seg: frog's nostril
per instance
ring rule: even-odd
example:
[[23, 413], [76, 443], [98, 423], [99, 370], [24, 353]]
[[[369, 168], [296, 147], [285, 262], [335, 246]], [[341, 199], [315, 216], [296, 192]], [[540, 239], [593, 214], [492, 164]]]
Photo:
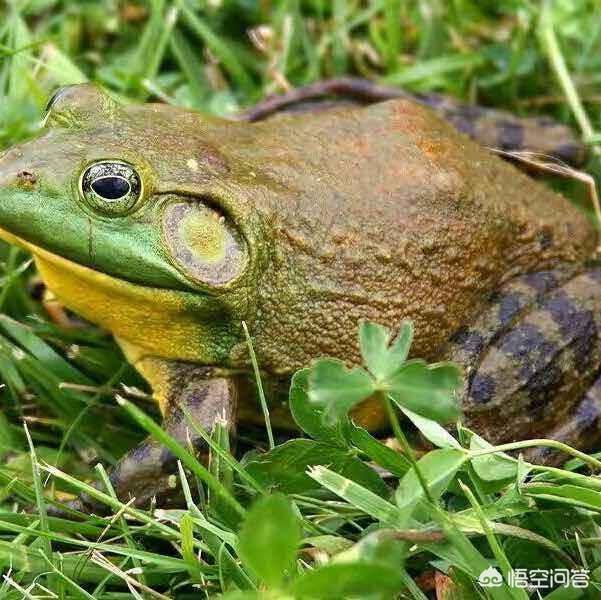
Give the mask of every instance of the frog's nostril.
[[36, 173], [28, 169], [23, 169], [22, 153], [14, 150], [8, 150], [0, 153], [0, 188], [16, 184], [20, 187], [27, 188], [33, 187], [38, 182], [38, 177]]

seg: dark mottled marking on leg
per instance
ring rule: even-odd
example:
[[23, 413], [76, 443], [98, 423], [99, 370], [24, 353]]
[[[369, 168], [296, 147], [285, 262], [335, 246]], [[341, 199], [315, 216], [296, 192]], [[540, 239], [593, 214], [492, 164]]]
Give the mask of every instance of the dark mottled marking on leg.
[[520, 276], [504, 285], [500, 290], [490, 293], [488, 299], [488, 305], [479, 316], [473, 327], [464, 326], [456, 331], [454, 335], [449, 338], [449, 346], [443, 350], [443, 354], [446, 358], [460, 362], [465, 367], [470, 367], [468, 379], [476, 373], [479, 360], [490, 346], [496, 343], [529, 306], [534, 306], [538, 297], [556, 286], [562, 278], [561, 272], [548, 270]]
[[565, 292], [560, 291], [544, 303], [542, 307], [548, 311], [559, 327], [562, 337], [570, 341], [575, 354], [575, 367], [581, 371], [586, 368], [597, 336], [597, 329], [594, 317], [591, 311], [578, 309]]
[[[191, 408], [197, 408], [207, 401], [209, 395], [209, 391], [205, 388], [201, 388], [197, 389], [191, 389], [187, 397], [187, 405]], [[184, 419], [183, 413], [178, 406], [177, 409], [173, 411], [173, 419], [179, 421]]]
[[518, 294], [509, 294], [499, 297], [498, 301], [499, 305], [498, 317], [500, 325], [504, 328], [510, 325], [516, 316], [519, 314], [526, 304], [522, 297]]
[[578, 337], [577, 338], [573, 346], [574, 353], [576, 360], [576, 368], [579, 373], [583, 373], [588, 370], [597, 336], [597, 330], [595, 321], [591, 317], [589, 321], [584, 323], [584, 328], [583, 335]]
[[502, 340], [500, 348], [507, 354], [521, 361], [529, 360], [534, 352], [538, 352], [542, 348], [548, 347], [548, 351], [556, 351], [556, 345], [548, 341], [540, 329], [534, 325], [529, 323], [523, 323], [508, 333]]
[[522, 279], [526, 284], [542, 294], [556, 287], [557, 285], [557, 280], [553, 271], [541, 271], [525, 275]]
[[527, 378], [528, 396], [529, 400], [528, 407], [528, 414], [534, 417], [538, 416], [539, 411], [549, 404], [561, 384], [563, 377], [563, 372], [554, 361], [542, 367], [533, 366], [530, 373], [523, 373]]
[[[210, 433], [217, 421], [223, 417], [231, 423], [236, 404], [237, 390], [235, 380], [230, 378], [215, 376], [212, 369], [186, 363], [166, 363], [173, 379], [169, 383], [163, 427], [169, 435], [187, 447], [190, 441], [198, 452], [207, 451], [205, 442], [189, 425], [181, 406], [186, 406], [191, 415], [204, 430]], [[154, 440], [147, 437], [145, 441], [122, 457], [110, 474], [110, 479], [118, 496], [123, 499], [135, 495], [138, 504], [145, 504], [152, 496], [173, 493], [169, 485], [169, 476], [176, 471], [176, 458], [171, 451]]]
[[547, 339], [542, 331], [533, 324], [525, 323], [508, 332], [500, 346], [501, 350], [515, 359], [518, 367], [520, 376], [528, 393], [530, 401], [530, 410], [536, 411], [545, 406], [548, 402], [562, 377], [562, 372], [556, 362], [559, 351], [558, 345]]
[[442, 111], [445, 115], [445, 117], [456, 129], [472, 138], [477, 138], [477, 127], [478, 121], [487, 112], [480, 107], [472, 105], [453, 105], [448, 108], [442, 107]]
[[482, 336], [479, 332], [467, 329], [468, 328], [460, 328], [451, 338], [451, 342], [455, 344], [465, 351], [469, 357], [479, 356], [483, 349], [484, 345], [484, 340]]
[[533, 349], [528, 358], [524, 359], [520, 367], [520, 375], [526, 385], [529, 401], [528, 412], [532, 417], [537, 417], [540, 410], [544, 408], [553, 398], [561, 384], [563, 376], [563, 372], [557, 360], [560, 354], [558, 347], [553, 342], [543, 341], [538, 349]]
[[496, 125], [498, 138], [498, 144], [502, 150], [518, 150], [524, 148], [524, 128], [518, 123], [505, 120], [499, 120]]
[[491, 401], [494, 396], [496, 389], [496, 383], [493, 377], [485, 374], [475, 373], [470, 383], [468, 397], [476, 403], [481, 404], [485, 404]]
[[141, 463], [149, 457], [155, 446], [150, 442], [142, 442], [137, 446], [132, 449], [129, 454], [130, 459], [137, 463]]
[[[522, 275], [505, 284], [500, 290], [489, 295], [487, 306], [471, 327], [463, 326], [450, 340], [450, 345], [443, 357], [460, 362], [467, 368], [466, 391], [468, 400], [476, 404], [511, 403], [516, 395], [524, 411], [528, 412], [528, 402], [533, 413], [544, 407], [546, 419], [550, 406], [558, 400], [557, 394], [568, 387], [569, 379], [564, 380], [568, 371], [572, 378], [575, 340], [570, 337], [560, 336], [559, 327], [552, 327], [552, 316], [545, 308], [544, 304], [557, 293], [557, 286], [573, 280], [573, 271], [569, 269], [553, 269]], [[591, 290], [597, 289], [591, 280]], [[598, 271], [601, 281], [601, 267]]]

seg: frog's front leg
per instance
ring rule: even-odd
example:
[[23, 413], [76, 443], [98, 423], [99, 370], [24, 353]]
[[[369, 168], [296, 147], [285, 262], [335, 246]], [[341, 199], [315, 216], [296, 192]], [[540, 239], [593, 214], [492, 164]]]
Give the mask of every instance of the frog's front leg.
[[[467, 371], [463, 400], [465, 419], [468, 426], [493, 443], [502, 443], [531, 438], [553, 438], [583, 449], [594, 447], [601, 439], [601, 383], [599, 379], [601, 364], [601, 268], [578, 273], [562, 270], [540, 272], [522, 276], [510, 282], [490, 298], [488, 306], [472, 326], [462, 329], [453, 337], [446, 356], [464, 364]], [[557, 463], [562, 457], [550, 452], [533, 451], [527, 457], [531, 459]]]
[[[221, 371], [188, 363], [166, 361], [158, 359], [146, 359], [135, 364], [153, 387], [154, 396], [159, 402], [163, 416], [163, 429], [187, 448], [190, 442], [201, 455], [206, 449], [203, 440], [190, 425], [182, 409], [184, 407], [203, 430], [210, 433], [217, 422], [221, 421], [231, 426], [235, 417], [237, 391], [234, 379]], [[134, 497], [136, 506], [146, 505], [152, 497], [170, 493], [169, 478], [176, 470], [176, 459], [172, 453], [152, 438], [148, 438], [121, 458], [108, 475], [118, 497], [125, 502]], [[89, 509], [102, 510], [100, 506], [87, 497], [82, 497], [78, 504]]]

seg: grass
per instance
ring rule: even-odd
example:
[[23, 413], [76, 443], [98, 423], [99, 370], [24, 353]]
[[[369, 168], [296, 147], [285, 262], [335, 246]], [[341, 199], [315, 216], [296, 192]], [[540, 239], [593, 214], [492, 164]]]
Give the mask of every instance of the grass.
[[[282, 442], [271, 430], [241, 433], [251, 441], [251, 452], [232, 454], [221, 429], [210, 438], [213, 460], [207, 470], [182, 447], [174, 448], [181, 462], [177, 477], [186, 501], [183, 510], [144, 511], [119, 501], [109, 487], [100, 492], [85, 483], [98, 476], [93, 466], [99, 461], [108, 466], [149, 431], [159, 436], [157, 409], [147, 399], [142, 382], [107, 335], [91, 326], [67, 330], [54, 325], [32, 291], [37, 279], [28, 257], [20, 250], [3, 248], [0, 299], [0, 404], [0, 564], [3, 569], [0, 596], [8, 598], [199, 598], [224, 593], [231, 598], [426, 598], [436, 586], [441, 598], [527, 598], [527, 591], [505, 585], [486, 590], [473, 584], [480, 572], [493, 564], [507, 579], [510, 568], [589, 569], [590, 589], [541, 590], [540, 596], [554, 600], [601, 597], [601, 483], [589, 474], [600, 469], [597, 457], [578, 454], [562, 469], [538, 467], [502, 453], [548, 442], [542, 439], [496, 449], [460, 426], [452, 437], [419, 405], [407, 406], [400, 393], [390, 398], [394, 430], [405, 453], [398, 453], [348, 422], [344, 393], [327, 394], [332, 379], [349, 376], [330, 361], [296, 375], [289, 403], [304, 436]], [[595, 0], [399, 1], [296, 0], [264, 2], [248, 0], [149, 2], [14, 0], [0, 6], [0, 149], [34, 134], [49, 93], [58, 86], [89, 80], [99, 82], [127, 101], [157, 100], [219, 115], [232, 114], [270, 93], [348, 72], [418, 91], [435, 91], [522, 114], [547, 114], [578, 129], [593, 150], [588, 172], [599, 176], [601, 21]], [[53, 498], [86, 491], [111, 508], [111, 518], [58, 519], [47, 512]], [[396, 414], [400, 408], [436, 449], [415, 457]], [[359, 381], [367, 390], [382, 383], [374, 374], [388, 355], [382, 348], [378, 359], [369, 359]], [[366, 463], [371, 462], [392, 475], [384, 479]]]

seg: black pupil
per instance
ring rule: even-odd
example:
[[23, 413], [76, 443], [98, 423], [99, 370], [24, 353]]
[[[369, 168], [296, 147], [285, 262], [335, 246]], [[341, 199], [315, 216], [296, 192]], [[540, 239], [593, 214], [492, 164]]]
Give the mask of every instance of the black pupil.
[[107, 200], [116, 200], [121, 198], [129, 192], [131, 188], [130, 183], [125, 178], [117, 176], [107, 176], [96, 179], [91, 184], [92, 190], [99, 196]]

